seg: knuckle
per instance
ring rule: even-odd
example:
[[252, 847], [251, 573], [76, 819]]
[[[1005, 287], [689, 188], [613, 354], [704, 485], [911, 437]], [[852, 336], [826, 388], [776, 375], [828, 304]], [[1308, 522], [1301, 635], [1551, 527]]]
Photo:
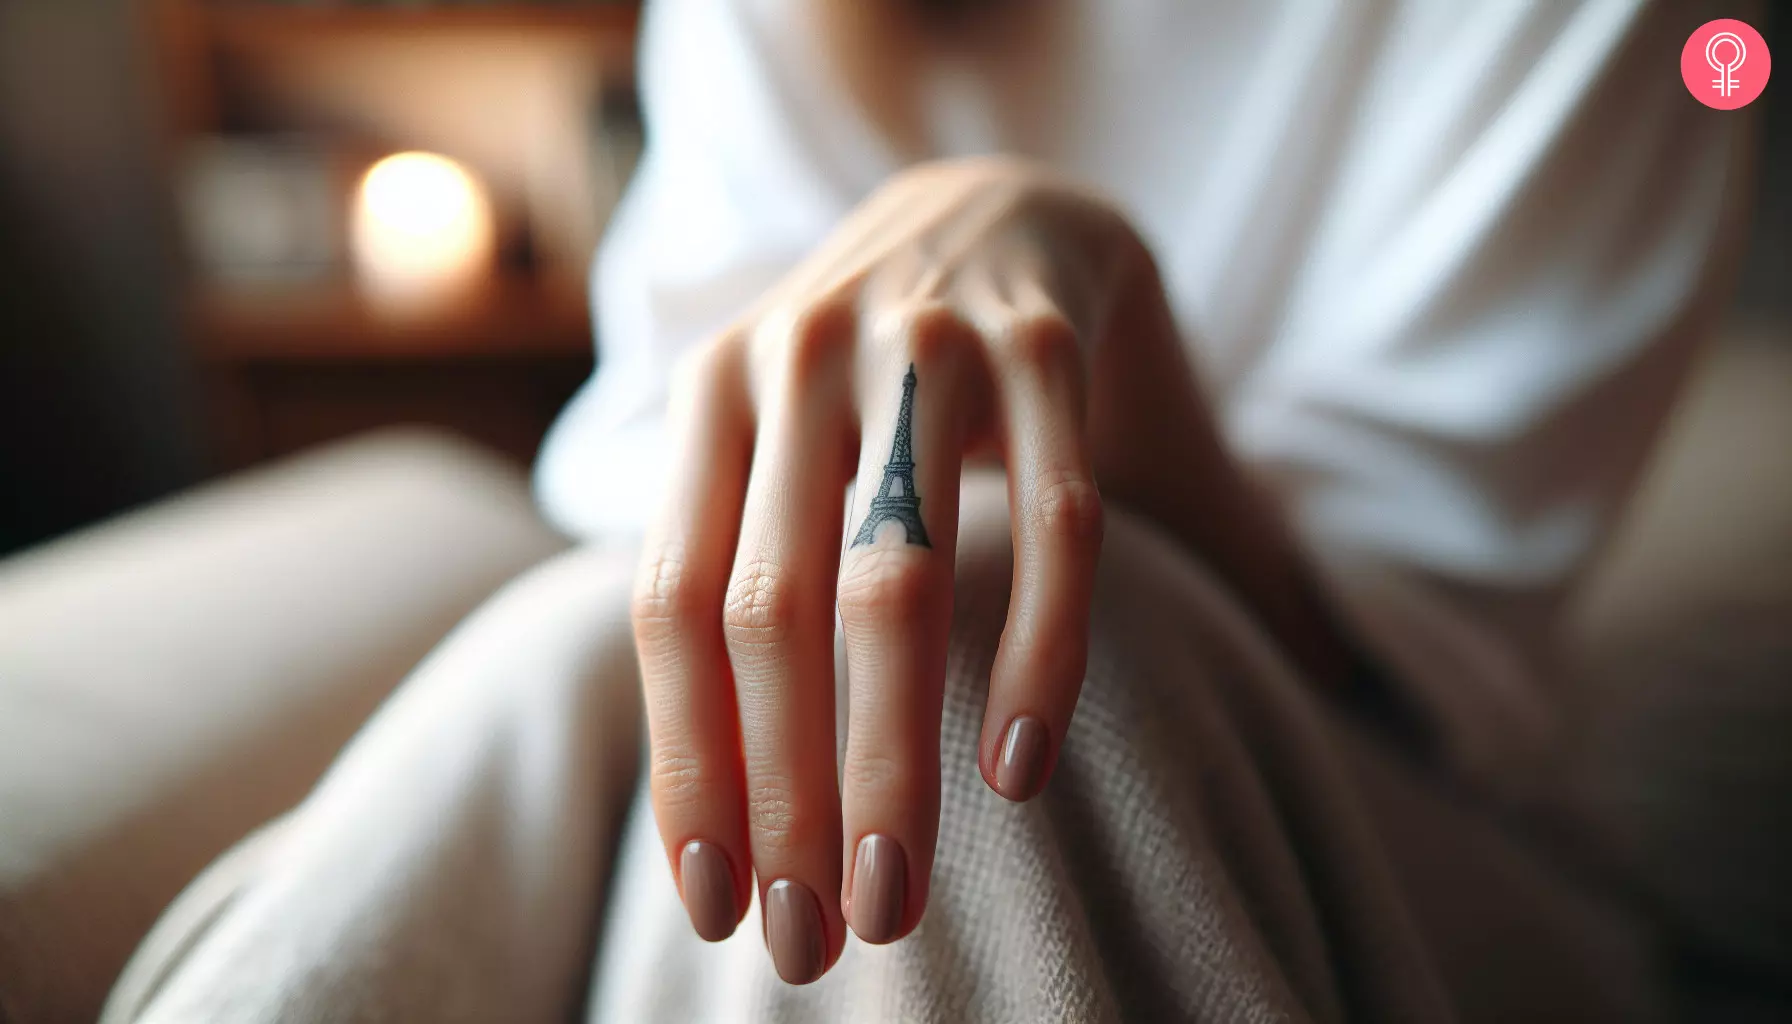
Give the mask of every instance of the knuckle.
[[793, 855], [807, 845], [816, 830], [800, 811], [794, 788], [785, 778], [755, 780], [748, 793], [748, 822], [754, 834], [755, 846], [775, 859]]
[[700, 759], [687, 753], [654, 750], [649, 767], [649, 785], [657, 810], [663, 816], [670, 817], [701, 810], [715, 794], [714, 781], [705, 769]]
[[823, 299], [801, 307], [782, 319], [783, 368], [786, 379], [793, 385], [802, 386], [844, 369], [856, 340], [853, 325], [854, 312], [850, 305], [831, 299]]
[[1050, 481], [1040, 488], [1025, 510], [1025, 521], [1044, 536], [1082, 546], [1099, 543], [1103, 530], [1103, 503], [1096, 485], [1085, 476], [1067, 474]]
[[852, 630], [914, 625], [936, 604], [936, 582], [932, 574], [909, 551], [873, 549], [861, 554], [838, 582], [836, 600], [843, 625]]
[[1001, 342], [1002, 348], [1009, 360], [1032, 370], [1056, 373], [1080, 363], [1081, 355], [1078, 334], [1073, 324], [1061, 313], [1055, 311], [1019, 316], [1005, 326]]
[[910, 359], [919, 365], [951, 367], [958, 364], [969, 355], [976, 343], [976, 332], [972, 325], [954, 309], [942, 303], [931, 302], [903, 311], [900, 315], [900, 337]]
[[795, 627], [797, 614], [796, 598], [788, 573], [775, 563], [759, 560], [749, 564], [730, 582], [723, 606], [724, 635], [730, 644], [739, 647], [753, 647], [784, 642]]
[[858, 800], [888, 807], [909, 807], [917, 788], [915, 773], [906, 761], [888, 755], [865, 752], [850, 752], [842, 765], [842, 791], [851, 794]]
[[679, 356], [671, 371], [672, 393], [700, 403], [714, 400], [723, 393], [739, 346], [739, 330], [731, 327], [713, 340], [690, 349]]
[[631, 619], [638, 639], [653, 642], [670, 639], [699, 621], [702, 615], [700, 588], [693, 585], [689, 565], [674, 554], [665, 551], [644, 562], [638, 575], [631, 602]]

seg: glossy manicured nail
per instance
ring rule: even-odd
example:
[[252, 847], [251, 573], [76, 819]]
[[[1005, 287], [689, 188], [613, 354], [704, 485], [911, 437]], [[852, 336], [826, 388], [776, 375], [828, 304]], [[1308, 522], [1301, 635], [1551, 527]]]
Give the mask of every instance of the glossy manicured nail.
[[906, 858], [901, 845], [887, 835], [870, 834], [861, 839], [856, 850], [853, 873], [851, 912], [851, 926], [861, 940], [874, 944], [888, 943], [897, 938], [902, 921], [906, 891]]
[[695, 930], [705, 940], [714, 942], [724, 940], [733, 933], [739, 918], [733, 875], [727, 855], [715, 844], [694, 839], [683, 848], [680, 859], [680, 874], [682, 897]]
[[779, 879], [768, 887], [765, 899], [766, 940], [777, 971], [784, 982], [800, 985], [812, 982], [820, 977], [825, 966], [823, 923], [819, 901], [809, 888], [793, 880]]
[[1015, 718], [1008, 728], [997, 761], [995, 774], [998, 793], [1010, 800], [1023, 801], [1035, 795], [1043, 784], [1050, 745], [1050, 735], [1044, 724], [1030, 715]]

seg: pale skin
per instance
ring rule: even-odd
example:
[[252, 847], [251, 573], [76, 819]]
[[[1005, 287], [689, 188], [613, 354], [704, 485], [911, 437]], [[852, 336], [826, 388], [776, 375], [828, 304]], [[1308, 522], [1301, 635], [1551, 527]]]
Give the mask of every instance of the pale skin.
[[[1039, 97], [1051, 95], [1057, 50], [1070, 28], [1057, 4], [954, 0], [809, 0], [830, 58], [861, 109], [892, 147], [917, 161], [867, 198], [812, 255], [728, 329], [693, 352], [678, 372], [670, 415], [678, 437], [672, 486], [646, 541], [633, 612], [650, 736], [650, 794], [669, 863], [697, 932], [713, 942], [734, 931], [757, 884], [773, 965], [792, 984], [819, 979], [841, 954], [849, 926], [863, 942], [892, 943], [916, 928], [926, 907], [939, 821], [941, 715], [962, 488], [972, 474], [1003, 478], [1014, 559], [1010, 606], [989, 681], [976, 767], [997, 795], [1022, 803], [1046, 787], [1082, 688], [1104, 509], [1113, 502], [1154, 521], [1223, 579], [1317, 686], [1341, 686], [1351, 661], [1276, 504], [1227, 450], [1199, 388], [1148, 247], [1122, 213], [1095, 191], [1021, 159], [928, 160], [918, 87], [929, 61], [945, 56], [976, 72], [1025, 137]], [[859, 536], [884, 485], [906, 376], [913, 368], [912, 486], [927, 544], [881, 510], [868, 541]], [[837, 623], [846, 650], [850, 726], [837, 772], [833, 642]]]
[[[1107, 501], [1152, 518], [1228, 581], [1302, 668], [1321, 683], [1340, 678], [1348, 661], [1274, 505], [1227, 452], [1198, 391], [1148, 249], [1122, 215], [1094, 192], [1019, 160], [983, 159], [919, 165], [891, 179], [733, 327], [696, 349], [678, 370], [671, 412], [677, 446], [666, 504], [650, 528], [632, 610], [651, 740], [650, 793], [667, 856], [698, 931], [713, 941], [734, 930], [757, 883], [774, 963], [787, 982], [814, 981], [840, 956], [849, 924], [864, 941], [894, 942], [916, 927], [925, 909], [939, 815], [939, 736], [962, 476], [982, 463], [1005, 475], [1015, 564], [1010, 609], [989, 682], [977, 767], [996, 794], [1024, 802], [1044, 788], [1071, 720], [1086, 666], [1090, 607]], [[929, 544], [914, 543], [899, 522], [884, 522], [869, 543], [852, 544], [880, 488], [909, 367], [913, 366], [912, 481]], [[845, 640], [851, 724], [837, 773], [833, 640], [837, 622]]]

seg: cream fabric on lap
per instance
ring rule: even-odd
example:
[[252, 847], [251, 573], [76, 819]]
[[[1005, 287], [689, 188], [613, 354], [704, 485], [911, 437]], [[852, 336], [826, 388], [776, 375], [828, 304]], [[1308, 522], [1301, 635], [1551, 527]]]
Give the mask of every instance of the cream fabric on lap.
[[0, 561], [0, 1018], [23, 1023], [93, 1020], [124, 963], [170, 901], [218, 854], [304, 797], [365, 720], [428, 651], [504, 582], [567, 545], [536, 514], [515, 468], [473, 445], [432, 430], [381, 431], [245, 472]]
[[[190, 939], [159, 929], [128, 969], [106, 1021], [431, 1020], [502, 1021], [563, 1020], [576, 1011], [583, 990], [610, 845], [636, 771], [638, 705], [625, 602], [633, 560], [582, 548], [516, 579], [450, 636], [375, 715], [270, 844], [250, 856], [224, 893], [206, 876], [163, 916], [206, 931]], [[149, 1005], [138, 1014], [130, 1003], [148, 997]]]

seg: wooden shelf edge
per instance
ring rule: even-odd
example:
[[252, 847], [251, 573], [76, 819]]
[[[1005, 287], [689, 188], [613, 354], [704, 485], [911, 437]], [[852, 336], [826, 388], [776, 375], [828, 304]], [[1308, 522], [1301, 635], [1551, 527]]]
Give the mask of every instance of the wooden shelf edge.
[[200, 287], [188, 297], [188, 318], [203, 359], [210, 364], [270, 363], [357, 363], [558, 357], [589, 358], [592, 353], [590, 318], [581, 288], [524, 281], [499, 283], [453, 306], [412, 314], [387, 314], [366, 303], [349, 284], [333, 284], [258, 293]]
[[223, 43], [282, 43], [304, 37], [506, 29], [581, 32], [632, 43], [639, 19], [639, 4], [628, 2], [580, 5], [522, 4], [440, 7], [293, 6], [240, 2], [203, 4], [203, 18], [212, 34]]

